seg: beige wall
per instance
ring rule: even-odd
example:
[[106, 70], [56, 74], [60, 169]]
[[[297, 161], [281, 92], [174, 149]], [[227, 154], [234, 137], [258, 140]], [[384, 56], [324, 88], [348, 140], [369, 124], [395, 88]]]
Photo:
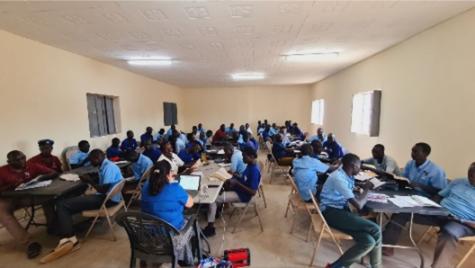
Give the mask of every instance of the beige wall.
[[221, 123], [230, 124], [232, 121], [236, 127], [247, 122], [255, 129], [258, 120], [267, 119], [278, 124], [283, 124], [285, 120], [290, 120], [298, 122], [302, 129], [308, 129], [310, 121], [310, 90], [309, 86], [273, 86], [261, 87], [242, 87], [220, 88], [188, 88], [184, 89], [184, 112], [186, 116], [186, 120], [185, 125], [187, 129], [201, 122], [203, 123], [205, 128], [215, 131]]
[[[51, 138], [55, 140], [55, 153], [59, 154], [65, 146], [75, 145], [81, 139], [89, 139], [93, 147], [107, 147], [112, 136], [90, 139], [89, 132], [86, 97], [87, 92], [119, 96], [122, 131], [133, 129], [138, 137], [144, 131], [144, 127], [150, 125], [156, 128], [163, 126], [163, 101], [177, 102], [179, 111], [179, 122], [183, 122], [182, 101], [182, 89], [134, 74], [96, 61], [33, 41], [0, 30], [0, 120], [2, 127], [0, 134], [0, 164], [5, 163], [7, 152], [13, 149], [23, 150], [28, 157], [37, 153], [37, 140], [43, 138]], [[120, 133], [116, 136], [123, 138], [126, 134]]]
[[[340, 141], [345, 147], [362, 156], [369, 156], [372, 145], [380, 142], [386, 145], [388, 153], [396, 158], [401, 166], [410, 158], [410, 149], [413, 144], [420, 141], [428, 142], [432, 147], [433, 151], [430, 157], [444, 168], [450, 177], [465, 176], [469, 163], [475, 160], [474, 152], [475, 142], [473, 136], [475, 132], [475, 107], [473, 101], [475, 97], [475, 9], [454, 18], [414, 37], [392, 48], [353, 66], [314, 85], [312, 94], [314, 99], [325, 98], [325, 129], [336, 133]], [[371, 138], [350, 133], [352, 93], [382, 88], [381, 132], [379, 137]]]

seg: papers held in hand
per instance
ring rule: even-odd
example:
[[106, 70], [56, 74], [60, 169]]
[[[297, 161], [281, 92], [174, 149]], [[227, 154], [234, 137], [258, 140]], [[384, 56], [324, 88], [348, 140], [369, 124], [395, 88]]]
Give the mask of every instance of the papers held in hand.
[[210, 178], [214, 178], [223, 181], [225, 181], [232, 178], [232, 175], [227, 172], [226, 169], [222, 168], [221, 168], [214, 173], [210, 175]]
[[377, 175], [377, 174], [371, 171], [367, 170], [365, 171], [360, 171], [355, 177], [356, 180], [364, 182], [371, 179], [376, 177]]
[[388, 199], [394, 204], [399, 207], [440, 207], [440, 205], [426, 197], [417, 195], [407, 196], [402, 196], [396, 195], [392, 198]]

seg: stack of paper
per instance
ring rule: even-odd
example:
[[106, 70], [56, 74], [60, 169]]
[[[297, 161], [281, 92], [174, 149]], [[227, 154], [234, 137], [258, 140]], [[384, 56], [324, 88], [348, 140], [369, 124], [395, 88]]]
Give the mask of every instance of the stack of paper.
[[385, 194], [376, 193], [370, 192], [367, 196], [368, 201], [376, 202], [381, 203], [387, 203], [389, 197]]
[[395, 195], [394, 198], [389, 198], [389, 200], [397, 206], [400, 207], [425, 207], [423, 206], [430, 207], [440, 207], [440, 205], [429, 199], [425, 197], [416, 195], [410, 196], [401, 196]]
[[228, 179], [232, 178], [232, 175], [227, 172], [226, 169], [222, 168], [220, 168], [220, 169], [211, 175], [209, 176], [212, 178], [218, 179], [219, 180], [224, 181]]
[[80, 179], [78, 175], [73, 173], [68, 173], [60, 175], [60, 179], [62, 179], [66, 181], [73, 181], [71, 182], [79, 181]]
[[47, 180], [45, 181], [34, 181], [33, 183], [29, 182], [28, 183], [24, 183], [18, 186], [15, 190], [21, 190], [32, 189], [36, 188], [45, 187], [51, 184], [52, 182], [52, 180]]
[[356, 180], [362, 181], [366, 181], [371, 179], [377, 176], [378, 175], [371, 171], [360, 171], [355, 177]]

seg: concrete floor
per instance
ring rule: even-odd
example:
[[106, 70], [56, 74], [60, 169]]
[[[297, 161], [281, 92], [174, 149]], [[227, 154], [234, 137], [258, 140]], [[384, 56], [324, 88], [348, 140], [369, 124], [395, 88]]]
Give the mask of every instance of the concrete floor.
[[[268, 184], [268, 175], [264, 174], [264, 184], [268, 207], [264, 208], [261, 198], [258, 204], [263, 217], [264, 232], [260, 232], [257, 218], [245, 218], [242, 225], [235, 234], [231, 234], [230, 228], [237, 217], [230, 221], [226, 215], [226, 225], [220, 219], [217, 223], [217, 235], [210, 240], [213, 254], [217, 256], [222, 255], [223, 249], [242, 248], [250, 248], [252, 267], [308, 267], [313, 248], [312, 242], [305, 242], [306, 228], [310, 223], [305, 214], [299, 216], [294, 234], [289, 234], [292, 217], [284, 218], [285, 209], [290, 186], [286, 184], [283, 177], [274, 177], [272, 186]], [[128, 267], [130, 254], [128, 238], [124, 230], [117, 225], [114, 230], [118, 236], [118, 240], [114, 242], [110, 241], [110, 236], [101, 228], [97, 228], [88, 240], [82, 243], [80, 250], [44, 266], [49, 267], [87, 268]], [[24, 268], [41, 266], [38, 259], [28, 260], [20, 247], [15, 245], [8, 233], [4, 229], [0, 229], [0, 267], [19, 267]], [[394, 257], [383, 258], [385, 267], [419, 267], [419, 259], [415, 251], [397, 250]], [[322, 267], [327, 263], [335, 260], [339, 256], [334, 245], [328, 242], [323, 241], [313, 267]], [[44, 228], [30, 228], [31, 232], [44, 246], [43, 255], [54, 248], [57, 242], [57, 238], [46, 235]], [[422, 246], [426, 261], [425, 267], [430, 267], [435, 238], [428, 243], [423, 243]], [[465, 263], [464, 268], [475, 267], [475, 256], [473, 256]], [[467, 249], [465, 245], [454, 259], [454, 263], [458, 261]], [[425, 229], [421, 226], [416, 226], [416, 237], [420, 236]], [[349, 241], [343, 246], [346, 248], [351, 245]], [[351, 267], [364, 267], [356, 264]]]

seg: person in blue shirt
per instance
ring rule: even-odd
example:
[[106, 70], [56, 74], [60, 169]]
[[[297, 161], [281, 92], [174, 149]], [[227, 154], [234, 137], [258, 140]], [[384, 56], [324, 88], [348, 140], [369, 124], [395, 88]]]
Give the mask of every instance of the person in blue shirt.
[[[409, 185], [423, 195], [430, 197], [434, 196], [447, 185], [447, 179], [444, 171], [439, 167], [428, 159], [428, 157], [431, 152], [431, 147], [426, 143], [421, 142], [416, 144], [412, 147], [411, 154], [412, 160], [408, 162], [403, 172], [403, 176], [409, 179]], [[400, 236], [402, 229], [410, 219], [410, 214], [404, 213], [399, 213], [392, 216], [390, 221], [386, 226], [383, 235], [385, 244], [396, 244]], [[426, 223], [427, 218], [422, 215], [416, 214], [413, 220], [415, 223], [422, 224]], [[391, 256], [395, 253], [393, 248], [384, 248], [382, 253], [386, 256]]]
[[137, 142], [134, 138], [134, 132], [130, 130], [129, 130], [126, 132], [127, 138], [122, 141], [121, 145], [121, 149], [124, 153], [125, 152], [136, 150], [136, 149], [138, 146]]
[[130, 151], [125, 154], [125, 159], [130, 162], [131, 162], [130, 168], [133, 174], [135, 181], [136, 182], [141, 179], [143, 175], [146, 171], [152, 167], [153, 163], [151, 159], [146, 156], [135, 151]]
[[338, 267], [349, 267], [354, 263], [358, 263], [364, 256], [369, 255], [370, 267], [375, 268], [382, 267], [381, 244], [382, 237], [380, 227], [375, 223], [369, 220], [363, 218], [349, 210], [349, 203], [360, 211], [366, 203], [368, 190], [373, 186], [369, 182], [363, 186], [363, 192], [357, 197], [353, 192], [355, 185], [354, 176], [359, 173], [361, 164], [359, 157], [353, 154], [346, 154], [342, 159], [342, 167], [331, 173], [324, 185], [320, 197], [320, 207], [325, 218], [329, 226], [349, 235], [352, 237], [355, 243], [339, 258], [334, 262], [325, 266], [329, 268]]
[[112, 161], [119, 161], [122, 156], [122, 152], [120, 148], [120, 139], [116, 137], [112, 139], [111, 145], [106, 151], [107, 158]]
[[323, 150], [323, 146], [321, 142], [317, 140], [315, 140], [311, 142], [311, 144], [313, 151], [311, 157], [316, 158], [323, 162], [328, 163], [332, 162], [331, 161], [329, 158], [328, 154]]
[[242, 141], [239, 145], [241, 149], [245, 147], [249, 147], [256, 151], [258, 150], [257, 143], [250, 140], [249, 135], [248, 133], [244, 133], [242, 136]]
[[326, 136], [322, 127], [319, 127], [317, 130], [317, 134], [309, 137], [307, 140], [310, 142], [315, 141], [313, 140], [317, 140], [319, 141], [323, 144], [326, 140]]
[[231, 136], [232, 136], [235, 131], [236, 131], [234, 127], [234, 123], [230, 123], [229, 127], [228, 127], [225, 129], [226, 135]]
[[177, 154], [186, 147], [186, 143], [182, 136], [180, 135], [182, 134], [177, 131], [175, 131], [173, 135], [173, 140], [175, 141], [174, 143], [174, 147], [175, 151]]
[[200, 133], [206, 134], [206, 130], [203, 126], [202, 123], [199, 123], [197, 127], [197, 131]]
[[78, 148], [79, 150], [72, 155], [68, 160], [72, 170], [73, 169], [78, 168], [84, 166], [89, 166], [90, 164], [89, 157], [88, 153], [90, 149], [90, 144], [85, 140], [81, 140], [78, 144]]
[[[73, 215], [86, 210], [92, 210], [99, 209], [104, 201], [107, 194], [111, 191], [114, 186], [123, 180], [123, 178], [119, 167], [111, 161], [107, 159], [104, 152], [99, 149], [95, 149], [90, 152], [89, 156], [91, 164], [95, 167], [99, 167], [99, 179], [97, 181], [86, 175], [80, 176], [81, 181], [90, 185], [98, 192], [96, 194], [84, 195], [74, 197], [60, 200], [56, 203], [58, 223], [58, 228], [59, 234], [62, 238], [57, 248], [49, 255], [45, 257], [45, 260], [52, 260], [58, 257], [59, 252], [64, 251], [64, 247], [68, 247], [70, 242], [75, 248], [79, 245], [78, 240], [75, 235], [73, 227]], [[112, 197], [106, 204], [107, 207], [115, 205], [122, 201], [122, 197], [121, 193], [119, 193]], [[66, 251], [63, 255], [68, 253], [70, 251]]]
[[265, 129], [261, 132], [263, 133], [261, 134], [264, 140], [265, 141], [269, 140], [272, 137], [270, 127], [271, 126], [267, 125], [263, 128]]
[[160, 128], [160, 129], [156, 135], [154, 136], [154, 140], [156, 144], [160, 144], [165, 137], [165, 130], [162, 128]]
[[190, 143], [190, 145], [183, 149], [178, 153], [178, 157], [185, 163], [185, 165], [193, 163], [199, 159], [200, 159], [200, 155], [201, 147], [198, 142], [194, 141]]
[[242, 153], [246, 167], [242, 177], [234, 177], [226, 181], [223, 186], [225, 192], [222, 193], [217, 197], [216, 202], [209, 205], [208, 216], [208, 224], [203, 231], [206, 237], [210, 237], [215, 235], [215, 229], [214, 225], [217, 208], [217, 204], [239, 202], [249, 202], [256, 193], [260, 184], [261, 174], [256, 162], [257, 157], [257, 153], [250, 148], [245, 148]]
[[279, 165], [290, 166], [292, 162], [295, 155], [292, 149], [288, 148], [285, 147], [282, 143], [282, 139], [281, 135], [275, 135], [274, 138], [274, 142], [272, 145], [272, 153], [277, 161]]
[[166, 134], [167, 138], [170, 138], [176, 130], [176, 127], [173, 123], [167, 131]]
[[156, 144], [152, 144], [150, 141], [146, 141], [144, 146], [145, 148], [144, 152], [143, 150], [143, 155], [147, 156], [153, 163], [157, 162], [158, 158], [160, 157], [161, 153], [160, 149], [158, 148]]
[[310, 144], [305, 144], [300, 148], [301, 152], [300, 157], [294, 159], [292, 163], [295, 180], [297, 186], [300, 194], [303, 201], [307, 202], [311, 202], [311, 197], [309, 191], [310, 190], [314, 196], [317, 192], [318, 177], [317, 174], [321, 174], [325, 173], [330, 172], [338, 168], [338, 165], [329, 166], [329, 165], [323, 163], [317, 159], [310, 156], [313, 150]]
[[146, 128], [146, 132], [140, 136], [140, 145], [143, 147], [146, 141], [150, 140], [153, 144], [155, 141], [153, 135], [153, 128], [149, 126]]
[[323, 147], [324, 149], [328, 154], [330, 159], [338, 159], [342, 157], [343, 157], [344, 153], [343, 154], [343, 149], [339, 143], [336, 140], [333, 134], [331, 133], [329, 134], [328, 135], [327, 140], [323, 143]]
[[228, 143], [225, 143], [223, 149], [225, 154], [225, 158], [229, 160], [230, 160], [231, 164], [230, 168], [229, 173], [237, 177], [241, 177], [243, 173], [246, 168], [246, 164], [244, 163], [242, 151], [239, 150], [234, 148], [232, 144]]
[[269, 130], [269, 136], [272, 137], [277, 134], [278, 134], [279, 129], [276, 124], [277, 123], [273, 123]]
[[295, 139], [300, 140], [304, 140], [305, 136], [303, 132], [299, 128], [297, 123], [293, 123], [292, 126], [290, 133], [294, 138]]

